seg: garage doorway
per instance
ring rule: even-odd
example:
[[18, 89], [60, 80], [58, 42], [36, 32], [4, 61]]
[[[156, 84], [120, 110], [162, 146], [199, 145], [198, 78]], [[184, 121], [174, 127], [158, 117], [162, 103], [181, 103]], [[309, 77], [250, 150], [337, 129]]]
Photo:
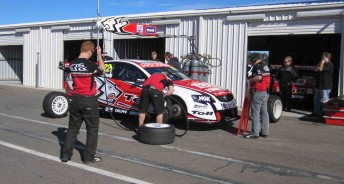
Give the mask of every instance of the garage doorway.
[[13, 82], [18, 82], [23, 83], [23, 46], [21, 45], [18, 45], [14, 46], [0, 46], [0, 81]]
[[282, 64], [284, 57], [288, 55], [292, 56], [294, 65], [316, 66], [320, 60], [321, 53], [326, 52], [330, 52], [332, 55], [332, 61], [335, 67], [333, 78], [333, 87], [331, 96], [334, 97], [338, 96], [338, 81], [339, 77], [340, 55], [340, 48], [341, 34], [322, 34], [320, 35], [295, 35], [273, 36], [248, 36], [248, 51], [259, 50], [269, 51], [269, 65], [273, 64], [278, 65]]
[[[80, 53], [81, 44], [85, 41], [88, 41], [86, 40], [76, 40], [74, 41], [64, 41], [64, 60], [67, 61], [72, 61], [78, 57]], [[89, 40], [92, 41], [96, 46], [97, 41], [98, 40]], [[103, 43], [103, 41], [101, 40], [99, 40], [99, 45], [102, 45]], [[90, 58], [90, 60], [94, 61], [96, 60], [95, 56], [94, 58]]]
[[158, 54], [158, 58], [160, 61], [164, 61], [165, 45], [165, 38], [142, 38], [140, 39], [118, 39], [114, 40], [114, 58], [123, 59], [135, 59], [137, 53], [140, 53], [141, 57], [141, 59], [150, 59], [152, 51], [156, 51]]

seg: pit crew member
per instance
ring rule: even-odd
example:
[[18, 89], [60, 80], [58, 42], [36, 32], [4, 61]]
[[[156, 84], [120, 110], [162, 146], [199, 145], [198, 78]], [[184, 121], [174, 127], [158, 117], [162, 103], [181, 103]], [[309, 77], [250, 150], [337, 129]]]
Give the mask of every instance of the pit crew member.
[[298, 73], [296, 69], [293, 67], [292, 62], [292, 58], [291, 56], [287, 56], [284, 58], [284, 62], [282, 67], [278, 69], [276, 78], [279, 80], [280, 94], [283, 104], [283, 109], [286, 109], [286, 111], [290, 112], [291, 110], [292, 87], [292, 83], [296, 81], [298, 77]]
[[[139, 126], [142, 126], [144, 124], [145, 116], [147, 110], [151, 102], [153, 104], [156, 114], [157, 114], [156, 119], [156, 123], [161, 124], [162, 124], [163, 120], [163, 113], [165, 108], [164, 105], [164, 97], [171, 95], [173, 93], [174, 89], [173, 83], [171, 79], [166, 76], [163, 71], [163, 73], [155, 73], [153, 74], [144, 82], [142, 86], [142, 90], [140, 98], [139, 111]], [[163, 92], [163, 90], [166, 86], [168, 89], [166, 93]], [[138, 133], [136, 128], [136, 133]]]
[[244, 136], [245, 138], [252, 139], [258, 139], [260, 132], [260, 119], [262, 119], [262, 137], [267, 138], [269, 134], [269, 116], [267, 108], [267, 103], [269, 96], [268, 90], [270, 85], [270, 71], [268, 67], [265, 63], [261, 62], [261, 58], [258, 53], [253, 53], [249, 56], [249, 60], [252, 66], [253, 66], [252, 73], [249, 78], [248, 85], [250, 89], [251, 109], [251, 114], [253, 131], [249, 134]]
[[90, 41], [82, 42], [81, 48], [81, 52], [78, 58], [72, 61], [68, 69], [71, 74], [73, 82], [72, 100], [70, 110], [69, 124], [64, 145], [61, 152], [61, 161], [66, 162], [70, 160], [73, 154], [73, 148], [83, 121], [85, 121], [87, 133], [86, 143], [83, 158], [83, 162], [86, 164], [93, 163], [101, 161], [101, 157], [95, 156], [97, 147], [99, 124], [99, 115], [97, 98], [95, 97], [96, 93], [96, 83], [94, 77], [96, 75], [101, 75], [105, 73], [105, 68], [101, 53], [101, 48], [97, 45], [96, 50], [99, 62], [99, 66], [93, 62], [89, 60], [95, 51], [95, 45]]

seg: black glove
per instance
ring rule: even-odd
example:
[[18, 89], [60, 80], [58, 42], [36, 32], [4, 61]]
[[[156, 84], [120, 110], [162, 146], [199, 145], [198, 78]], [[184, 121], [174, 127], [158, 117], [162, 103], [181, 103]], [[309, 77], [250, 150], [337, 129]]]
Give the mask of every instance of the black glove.
[[65, 66], [63, 62], [61, 60], [59, 63], [59, 67], [57, 67], [61, 70], [65, 70]]

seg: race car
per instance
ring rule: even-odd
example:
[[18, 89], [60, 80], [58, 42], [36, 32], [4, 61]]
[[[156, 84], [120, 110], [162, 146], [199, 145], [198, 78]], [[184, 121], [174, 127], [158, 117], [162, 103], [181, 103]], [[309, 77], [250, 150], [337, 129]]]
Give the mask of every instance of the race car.
[[[316, 84], [315, 67], [316, 66], [305, 66], [295, 65], [294, 67], [296, 68], [299, 74], [299, 77], [296, 82], [292, 84], [292, 100], [297, 101], [312, 101], [315, 93]], [[279, 81], [274, 77], [273, 78], [272, 87], [272, 93], [277, 94], [279, 94], [280, 91], [279, 86]], [[275, 76], [276, 71], [283, 65], [271, 65], [272, 73], [273, 76]]]
[[[238, 119], [238, 113], [236, 99], [231, 91], [218, 86], [192, 79], [176, 69], [164, 63], [160, 62], [145, 60], [111, 60], [105, 62], [106, 74], [95, 78], [97, 90], [97, 96], [99, 104], [99, 109], [112, 113], [124, 114], [137, 116], [143, 82], [152, 74], [157, 72], [161, 73], [165, 70], [169, 71], [168, 77], [172, 79], [175, 91], [166, 101], [166, 107], [169, 119], [176, 119], [187, 118], [189, 121], [203, 123], [217, 123], [224, 120], [229, 121]], [[66, 93], [54, 92], [47, 94], [43, 102], [43, 108], [46, 113], [55, 118], [66, 116], [69, 106], [69, 97], [73, 89], [73, 82], [70, 74], [66, 74], [66, 78], [65, 85]]]

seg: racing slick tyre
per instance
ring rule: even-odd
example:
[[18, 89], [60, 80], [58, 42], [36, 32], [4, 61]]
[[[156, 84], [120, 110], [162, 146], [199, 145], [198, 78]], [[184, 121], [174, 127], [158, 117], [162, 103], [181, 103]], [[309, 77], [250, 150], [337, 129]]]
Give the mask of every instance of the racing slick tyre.
[[163, 124], [159, 125], [156, 123], [148, 123], [141, 126], [139, 128], [138, 138], [140, 142], [148, 144], [155, 145], [169, 144], [174, 142], [175, 138], [175, 128], [173, 125], [167, 124]]
[[280, 97], [275, 95], [270, 95], [268, 101], [267, 105], [268, 109], [270, 123], [277, 123], [279, 120], [281, 116], [283, 108], [282, 101]]
[[64, 93], [60, 92], [49, 92], [45, 97], [43, 101], [43, 109], [45, 113], [46, 113], [53, 118], [58, 118], [65, 117], [67, 114], [68, 113], [70, 104], [69, 103], [69, 99]]

